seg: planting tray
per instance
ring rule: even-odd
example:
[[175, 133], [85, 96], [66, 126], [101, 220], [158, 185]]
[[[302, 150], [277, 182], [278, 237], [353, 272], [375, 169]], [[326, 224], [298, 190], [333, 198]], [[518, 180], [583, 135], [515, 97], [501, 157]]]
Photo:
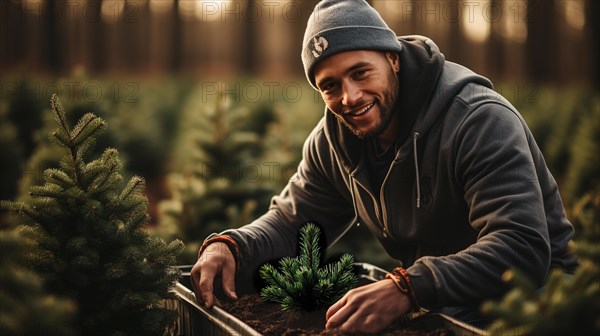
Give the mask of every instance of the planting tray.
[[[168, 328], [167, 335], [212, 335], [219, 336], [223, 335], [260, 336], [262, 335], [240, 320], [215, 305], [209, 310], [197, 302], [190, 283], [190, 271], [192, 266], [178, 266], [181, 271], [180, 281], [173, 290], [176, 298], [165, 300], [162, 306], [177, 311], [179, 315], [175, 323]], [[411, 316], [410, 326], [416, 328], [430, 329], [439, 328], [444, 328], [459, 336], [472, 336], [487, 335], [484, 331], [446, 315], [438, 313], [431, 313], [423, 310]], [[386, 271], [373, 265], [362, 263], [354, 263], [355, 269], [361, 281], [372, 282], [385, 278]]]

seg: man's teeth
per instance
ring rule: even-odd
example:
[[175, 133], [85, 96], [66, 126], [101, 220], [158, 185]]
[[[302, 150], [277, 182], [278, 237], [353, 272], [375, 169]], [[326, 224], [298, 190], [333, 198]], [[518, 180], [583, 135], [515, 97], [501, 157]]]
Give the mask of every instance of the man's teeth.
[[373, 103], [370, 104], [362, 109], [353, 113], [351, 114], [355, 116], [361, 115], [363, 114], [373, 106]]

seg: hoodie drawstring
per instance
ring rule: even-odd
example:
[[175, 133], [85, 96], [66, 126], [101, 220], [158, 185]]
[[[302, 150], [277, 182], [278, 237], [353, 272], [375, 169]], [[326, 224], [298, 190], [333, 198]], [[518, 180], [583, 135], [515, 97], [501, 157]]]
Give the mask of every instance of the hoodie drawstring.
[[359, 227], [360, 223], [358, 219], [358, 215], [354, 191], [355, 187], [355, 181], [352, 175], [349, 176], [351, 185], [350, 188], [351, 195], [352, 199], [352, 203], [354, 210], [355, 217], [353, 221], [349, 223], [341, 234], [333, 239], [333, 241], [328, 244], [328, 248], [329, 247], [333, 245], [349, 231], [355, 223], [356, 223]]
[[418, 162], [417, 143], [417, 139], [419, 135], [419, 133], [414, 131], [413, 136], [413, 145], [414, 161], [416, 177], [416, 185], [417, 193], [416, 204], [417, 208], [420, 208], [421, 193], [420, 190], [420, 184], [419, 167]]
[[[358, 220], [358, 215], [357, 208], [354, 191], [356, 187], [356, 183], [353, 176], [351, 174], [350, 179], [351, 185], [350, 192], [351, 190], [352, 203], [354, 210], [356, 220], [357, 218]], [[358, 224], [357, 227], [359, 224], [358, 222]]]

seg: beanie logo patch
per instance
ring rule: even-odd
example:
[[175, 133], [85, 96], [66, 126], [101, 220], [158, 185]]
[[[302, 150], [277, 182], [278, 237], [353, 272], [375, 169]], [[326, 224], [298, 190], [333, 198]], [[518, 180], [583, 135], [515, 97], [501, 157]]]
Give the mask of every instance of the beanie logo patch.
[[327, 48], [328, 46], [328, 42], [324, 37], [320, 36], [315, 36], [313, 39], [313, 48], [312, 53], [315, 58], [319, 58], [322, 54]]

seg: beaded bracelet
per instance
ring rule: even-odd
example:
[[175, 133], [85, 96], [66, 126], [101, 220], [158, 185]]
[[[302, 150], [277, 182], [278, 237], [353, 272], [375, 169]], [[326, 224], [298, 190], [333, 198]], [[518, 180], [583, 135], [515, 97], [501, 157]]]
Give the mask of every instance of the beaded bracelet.
[[418, 310], [419, 306], [411, 283], [408, 274], [405, 269], [401, 268], [397, 268], [391, 273], [386, 274], [386, 279], [392, 279], [400, 291], [402, 293], [406, 295], [409, 299], [414, 310]]
[[387, 274], [386, 275], [386, 279], [390, 279], [393, 280], [393, 281], [398, 288], [400, 292], [408, 296], [408, 289], [404, 288], [402, 285], [398, 276], [394, 274], [390, 273], [389, 273]]
[[393, 274], [397, 276], [399, 281], [404, 284], [403, 288], [407, 291], [407, 295], [411, 303], [416, 310], [421, 306], [418, 303], [410, 277], [405, 269], [401, 267], [397, 267], [393, 270]]
[[229, 236], [221, 235], [222, 236], [217, 236], [206, 240], [200, 248], [198, 254], [198, 260], [202, 254], [207, 247], [211, 244], [217, 242], [221, 242], [227, 245], [233, 256], [236, 264], [236, 272], [240, 269], [239, 254], [239, 250], [237, 244], [234, 239]]

